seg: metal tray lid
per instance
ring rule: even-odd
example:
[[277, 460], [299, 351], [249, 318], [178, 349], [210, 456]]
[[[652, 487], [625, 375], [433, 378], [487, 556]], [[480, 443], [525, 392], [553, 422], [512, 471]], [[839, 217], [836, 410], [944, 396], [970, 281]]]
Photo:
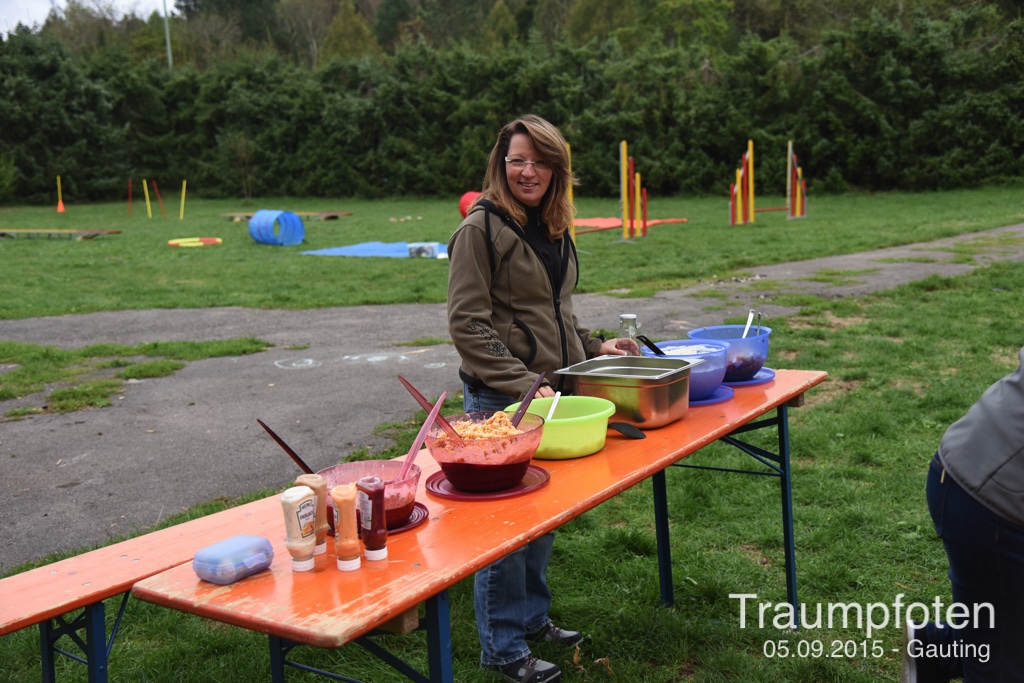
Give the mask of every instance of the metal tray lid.
[[605, 377], [638, 380], [648, 380], [656, 382], [675, 379], [680, 375], [688, 375], [689, 369], [703, 362], [703, 359], [687, 359], [679, 357], [620, 356], [608, 355], [596, 357], [568, 367], [557, 370], [555, 373], [579, 377]]

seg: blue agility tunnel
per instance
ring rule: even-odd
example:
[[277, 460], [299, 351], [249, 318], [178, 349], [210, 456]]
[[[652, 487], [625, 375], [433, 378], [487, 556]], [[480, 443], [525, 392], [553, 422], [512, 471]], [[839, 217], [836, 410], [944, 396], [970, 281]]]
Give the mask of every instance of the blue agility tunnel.
[[301, 218], [294, 213], [286, 211], [264, 210], [258, 210], [251, 218], [249, 224], [249, 233], [255, 241], [265, 244], [290, 246], [303, 243], [304, 238], [304, 227]]

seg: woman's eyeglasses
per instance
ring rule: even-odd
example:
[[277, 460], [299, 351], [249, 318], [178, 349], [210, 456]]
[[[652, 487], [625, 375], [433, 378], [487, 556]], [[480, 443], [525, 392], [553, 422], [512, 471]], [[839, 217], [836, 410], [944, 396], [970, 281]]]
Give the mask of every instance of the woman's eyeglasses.
[[551, 161], [541, 160], [532, 161], [519, 158], [513, 158], [505, 157], [505, 162], [513, 168], [517, 170], [523, 170], [529, 165], [533, 165], [536, 171], [547, 171], [552, 169]]

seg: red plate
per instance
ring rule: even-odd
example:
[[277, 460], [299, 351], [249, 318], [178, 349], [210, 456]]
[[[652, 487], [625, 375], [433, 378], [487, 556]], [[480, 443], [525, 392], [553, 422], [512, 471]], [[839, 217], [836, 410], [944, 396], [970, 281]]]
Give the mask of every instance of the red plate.
[[426, 522], [429, 516], [429, 512], [427, 507], [421, 503], [417, 501], [414, 505], [412, 512], [406, 523], [398, 527], [388, 529], [388, 534], [392, 535], [413, 529], [421, 525]]
[[465, 501], [479, 501], [494, 500], [523, 495], [544, 486], [550, 478], [549, 471], [539, 466], [531, 464], [528, 468], [522, 482], [514, 487], [498, 491], [476, 493], [462, 491], [451, 486], [443, 472], [437, 472], [426, 479], [425, 485], [427, 492], [442, 498]]

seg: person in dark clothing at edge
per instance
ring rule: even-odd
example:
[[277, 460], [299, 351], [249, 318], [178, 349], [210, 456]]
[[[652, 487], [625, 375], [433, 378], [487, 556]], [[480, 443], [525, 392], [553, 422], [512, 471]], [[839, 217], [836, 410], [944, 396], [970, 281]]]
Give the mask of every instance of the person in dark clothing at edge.
[[944, 683], [961, 676], [966, 683], [1019, 683], [1024, 680], [1024, 352], [1021, 348], [1018, 369], [992, 384], [962, 417], [947, 429], [929, 466], [926, 489], [927, 503], [937, 533], [942, 539], [947, 554], [954, 605], [965, 618], [950, 623], [936, 622], [905, 625], [901, 683]]
[[[503, 126], [490, 155], [481, 194], [449, 241], [448, 321], [451, 338], [461, 358], [460, 376], [464, 384], [464, 405], [467, 412], [501, 410], [524, 397], [542, 371], [546, 377], [536, 396], [544, 397], [573, 391], [568, 378], [554, 371], [599, 355], [638, 355], [635, 341], [627, 339], [606, 340], [581, 326], [573, 312], [572, 295], [578, 276], [577, 254], [569, 230], [574, 215], [568, 192], [574, 181], [570, 168], [566, 140], [554, 125], [535, 115], [525, 115]], [[552, 600], [545, 577], [555, 535], [550, 532], [476, 573], [474, 602], [483, 667], [499, 671], [506, 679], [518, 683], [546, 683], [562, 680], [559, 666], [533, 656], [527, 642], [547, 642], [573, 647], [585, 638], [581, 633], [556, 627], [548, 615]]]

